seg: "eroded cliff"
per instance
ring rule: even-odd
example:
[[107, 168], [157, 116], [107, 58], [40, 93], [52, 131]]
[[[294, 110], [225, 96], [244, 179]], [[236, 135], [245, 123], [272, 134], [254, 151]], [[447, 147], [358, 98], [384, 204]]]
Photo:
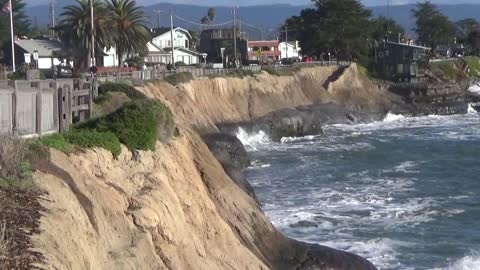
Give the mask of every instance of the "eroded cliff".
[[124, 148], [117, 159], [109, 152], [102, 149], [80, 151], [67, 155], [51, 149], [51, 161], [40, 166], [34, 177], [36, 184], [48, 194], [41, 203], [47, 210], [41, 220], [41, 233], [33, 237], [33, 245], [45, 258], [45, 264], [40, 266], [49, 269], [329, 269], [346, 270], [375, 269], [369, 262], [355, 255], [320, 246], [301, 243], [287, 238], [275, 229], [253, 197], [244, 192], [229, 176], [239, 171], [227, 169], [224, 160], [218, 161], [200, 135], [216, 133], [219, 125], [238, 122], [247, 122], [264, 117], [279, 110], [305, 105], [330, 103], [354, 109], [376, 110], [395, 101], [395, 97], [377, 87], [358, 72], [356, 65], [340, 71], [331, 67], [307, 68], [292, 76], [278, 77], [263, 73], [252, 78], [228, 78], [200, 79], [176, 87], [163, 83], [147, 85], [140, 90], [152, 98], [160, 99], [171, 108], [181, 135], [168, 142], [157, 142], [156, 151], [130, 151]]

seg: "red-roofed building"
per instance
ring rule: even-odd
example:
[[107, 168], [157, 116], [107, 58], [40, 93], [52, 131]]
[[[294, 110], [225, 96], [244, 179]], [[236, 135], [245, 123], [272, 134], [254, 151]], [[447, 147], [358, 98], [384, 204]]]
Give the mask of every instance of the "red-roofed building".
[[251, 61], [258, 61], [262, 63], [273, 61], [280, 60], [281, 56], [281, 52], [279, 49], [279, 40], [272, 40], [270, 41], [248, 41], [248, 59]]

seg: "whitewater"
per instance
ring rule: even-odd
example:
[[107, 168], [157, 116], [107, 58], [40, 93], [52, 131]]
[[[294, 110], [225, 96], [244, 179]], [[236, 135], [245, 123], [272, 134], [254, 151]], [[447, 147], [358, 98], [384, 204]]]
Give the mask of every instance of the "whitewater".
[[245, 145], [253, 162], [247, 172], [249, 180], [254, 187], [263, 208], [276, 227], [289, 236], [302, 241], [321, 244], [355, 253], [368, 258], [380, 269], [396, 270], [415, 269], [458, 270], [480, 270], [480, 134], [480, 115], [470, 106], [467, 115], [411, 117], [388, 114], [383, 121], [357, 125], [333, 125], [325, 127], [324, 135], [299, 138], [283, 138], [280, 143], [271, 142], [264, 133], [248, 134], [240, 129], [237, 136]]

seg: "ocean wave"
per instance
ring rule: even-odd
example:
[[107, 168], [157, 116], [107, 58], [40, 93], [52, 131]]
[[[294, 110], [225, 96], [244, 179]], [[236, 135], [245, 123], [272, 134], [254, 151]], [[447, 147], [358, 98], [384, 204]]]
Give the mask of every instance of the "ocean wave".
[[403, 115], [401, 115], [393, 114], [389, 112], [385, 117], [383, 120], [384, 123], [395, 122], [404, 120], [407, 118]]
[[475, 105], [470, 103], [469, 102], [468, 107], [467, 113], [470, 114], [478, 114], [477, 110], [475, 110], [474, 106]]
[[289, 143], [296, 142], [311, 141], [316, 139], [316, 136], [309, 135], [311, 136], [297, 137], [285, 137], [281, 138], [281, 143]]
[[480, 84], [475, 84], [471, 86], [468, 90], [469, 91], [473, 93], [475, 93], [480, 94]]
[[242, 128], [238, 128], [238, 130], [236, 134], [236, 136], [248, 150], [257, 150], [257, 148], [261, 145], [269, 144], [271, 141], [267, 134], [263, 131], [259, 131], [255, 133], [249, 133]]
[[450, 266], [448, 268], [442, 269], [435, 269], [438, 270], [480, 270], [480, 253], [479, 255], [477, 251], [475, 254], [467, 256], [455, 262]]

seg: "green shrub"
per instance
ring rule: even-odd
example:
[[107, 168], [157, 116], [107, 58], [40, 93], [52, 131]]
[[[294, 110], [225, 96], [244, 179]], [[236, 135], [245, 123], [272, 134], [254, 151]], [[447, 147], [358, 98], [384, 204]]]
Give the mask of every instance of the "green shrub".
[[464, 59], [466, 62], [469, 68], [469, 76], [474, 77], [480, 77], [480, 59], [479, 57], [475, 57], [469, 56], [470, 57], [465, 57]]
[[32, 139], [31, 144], [34, 146], [46, 146], [60, 151], [68, 154], [69, 153], [73, 151], [73, 147], [72, 144], [67, 141], [63, 135], [59, 134], [53, 134], [53, 135], [41, 137], [33, 140]]
[[147, 97], [142, 93], [136, 89], [132, 86], [122, 83], [117, 83], [105, 82], [107, 83], [103, 83], [99, 86], [98, 93], [99, 91], [99, 96], [105, 95], [109, 92], [122, 92], [126, 94], [129, 98], [134, 99], [146, 99]]
[[17, 138], [6, 136], [0, 136], [0, 187], [29, 188], [33, 186], [31, 164], [27, 161], [27, 157], [29, 150], [28, 145], [24, 140]]
[[107, 93], [100, 95], [96, 98], [94, 99], [94, 103], [98, 105], [102, 105], [108, 102], [112, 99], [112, 95], [111, 94], [107, 92]]
[[446, 78], [452, 80], [458, 80], [464, 78], [466, 75], [459, 67], [460, 62], [456, 61], [442, 61], [440, 62], [435, 62], [430, 64], [430, 71], [437, 76]]
[[114, 157], [118, 157], [121, 152], [121, 145], [119, 140], [117, 136], [110, 132], [100, 132], [88, 130], [76, 130], [64, 134], [65, 139], [70, 143], [82, 147], [87, 148], [91, 148], [96, 147], [103, 148], [110, 151]]
[[227, 74], [227, 76], [231, 77], [242, 78], [247, 77], [251, 77], [255, 75], [255, 73], [253, 71], [240, 69], [236, 69]]
[[169, 76], [165, 78], [165, 81], [175, 86], [176, 85], [189, 82], [193, 79], [193, 75], [189, 72], [180, 72]]
[[301, 68], [299, 67], [285, 67], [281, 68], [265, 68], [261, 69], [263, 70], [271, 75], [276, 76], [291, 76], [295, 74], [297, 72], [301, 70]]
[[157, 101], [145, 99], [146, 100], [137, 100], [127, 103], [122, 107], [116, 111], [106, 116], [88, 121], [80, 125], [75, 129], [86, 129], [95, 130], [101, 132], [112, 132], [117, 136], [121, 143], [125, 144], [130, 150], [154, 150], [157, 139], [167, 139], [171, 137], [174, 131], [174, 123], [172, 114], [168, 107]]

